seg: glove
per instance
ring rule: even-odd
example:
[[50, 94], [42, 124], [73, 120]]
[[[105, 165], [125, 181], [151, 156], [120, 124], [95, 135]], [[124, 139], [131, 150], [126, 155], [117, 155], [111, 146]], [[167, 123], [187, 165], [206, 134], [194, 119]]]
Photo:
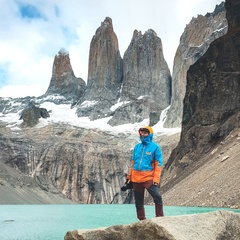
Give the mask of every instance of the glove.
[[131, 179], [126, 179], [125, 183], [123, 187], [121, 187], [121, 191], [126, 191], [128, 189], [132, 189], [133, 187], [133, 183], [129, 180]]

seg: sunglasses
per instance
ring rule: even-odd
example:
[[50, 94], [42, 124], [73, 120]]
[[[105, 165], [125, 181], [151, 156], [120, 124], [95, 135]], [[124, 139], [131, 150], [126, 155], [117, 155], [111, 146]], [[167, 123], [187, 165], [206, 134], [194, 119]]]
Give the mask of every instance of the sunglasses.
[[150, 131], [146, 128], [140, 128], [139, 131], [139, 133], [150, 134]]

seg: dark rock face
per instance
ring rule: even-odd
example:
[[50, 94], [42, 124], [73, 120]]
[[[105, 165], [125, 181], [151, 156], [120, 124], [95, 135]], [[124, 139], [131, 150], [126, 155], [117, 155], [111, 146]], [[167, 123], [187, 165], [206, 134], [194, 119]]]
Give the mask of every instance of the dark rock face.
[[193, 65], [189, 69], [187, 76], [187, 82], [186, 95], [184, 101], [182, 129], [181, 138], [177, 147], [171, 155], [165, 167], [170, 171], [174, 170], [179, 174], [195, 161], [201, 161], [202, 157], [211, 150], [212, 147], [219, 143], [234, 129], [240, 127], [240, 45], [240, 13], [234, 9], [240, 9], [240, 2], [236, 0], [228, 0], [226, 3], [227, 18], [229, 23], [228, 33], [213, 42], [205, 54]]
[[30, 102], [26, 108], [22, 111], [20, 118], [20, 120], [22, 119], [23, 121], [22, 126], [25, 126], [32, 127], [38, 124], [39, 120], [39, 118], [46, 118], [50, 117], [49, 113], [48, 112], [45, 108], [40, 108], [35, 106], [33, 102]]
[[70, 61], [69, 55], [70, 54], [63, 49], [58, 52], [58, 53], [55, 57], [53, 65], [52, 73], [52, 77], [50, 83], [50, 84], [45, 95], [55, 95], [57, 94], [65, 97], [69, 99], [74, 103], [81, 97], [85, 91], [86, 87], [86, 84], [84, 80], [80, 78], [76, 78], [73, 72]]
[[160, 115], [162, 110], [169, 106], [171, 97], [171, 77], [169, 69], [163, 55], [162, 45], [161, 40], [154, 31], [150, 29], [143, 34], [135, 30], [130, 44], [123, 57], [123, 84], [120, 101], [124, 104], [112, 113], [113, 118], [109, 122], [110, 125], [139, 122], [146, 118], [149, 118], [150, 112], [156, 112]]
[[105, 117], [110, 111], [110, 107], [116, 102], [119, 97], [121, 84], [122, 84], [122, 59], [120, 55], [118, 44], [118, 40], [113, 28], [112, 22], [111, 18], [107, 17], [98, 29], [93, 37], [90, 45], [89, 62], [88, 75], [87, 88], [85, 93], [83, 97], [79, 100], [78, 104], [77, 113], [78, 116], [89, 116], [93, 120], [99, 118]]
[[180, 43], [176, 52], [174, 60], [174, 64], [172, 78], [173, 85], [172, 88], [172, 95], [171, 106], [169, 110], [167, 115], [167, 119], [164, 126], [167, 127], [177, 127], [181, 126], [182, 121], [183, 101], [186, 91], [186, 75], [190, 65], [194, 64], [207, 50], [211, 42], [227, 33], [227, 25], [226, 14], [224, 4], [224, 2], [219, 5], [217, 5], [213, 13], [209, 13], [204, 16], [200, 15], [196, 18], [193, 18], [189, 24], [186, 27], [180, 39]]

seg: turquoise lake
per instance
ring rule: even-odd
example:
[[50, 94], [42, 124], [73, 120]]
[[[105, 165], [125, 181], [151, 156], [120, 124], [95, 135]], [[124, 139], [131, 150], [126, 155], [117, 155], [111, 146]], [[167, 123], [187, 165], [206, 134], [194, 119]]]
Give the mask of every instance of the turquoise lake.
[[[135, 208], [133, 204], [96, 204], [90, 205], [80, 204], [72, 205], [0, 205], [0, 240], [63, 240], [67, 231], [78, 229], [90, 229], [121, 224], [129, 224], [138, 221], [136, 217]], [[172, 216], [206, 212], [220, 210], [231, 210], [224, 208], [188, 207], [183, 207], [165, 206], [164, 209], [165, 216]], [[148, 219], [154, 217], [154, 206], [146, 206], [146, 216]], [[236, 212], [240, 212], [240, 210], [233, 210]]]

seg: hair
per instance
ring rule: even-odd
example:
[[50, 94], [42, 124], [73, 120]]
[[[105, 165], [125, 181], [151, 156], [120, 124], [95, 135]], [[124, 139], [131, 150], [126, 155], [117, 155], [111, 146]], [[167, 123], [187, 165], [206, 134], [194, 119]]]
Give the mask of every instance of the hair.
[[150, 133], [148, 134], [153, 134], [153, 130], [152, 127], [148, 126], [145, 126], [141, 128], [138, 130], [138, 132], [142, 130], [148, 131]]

